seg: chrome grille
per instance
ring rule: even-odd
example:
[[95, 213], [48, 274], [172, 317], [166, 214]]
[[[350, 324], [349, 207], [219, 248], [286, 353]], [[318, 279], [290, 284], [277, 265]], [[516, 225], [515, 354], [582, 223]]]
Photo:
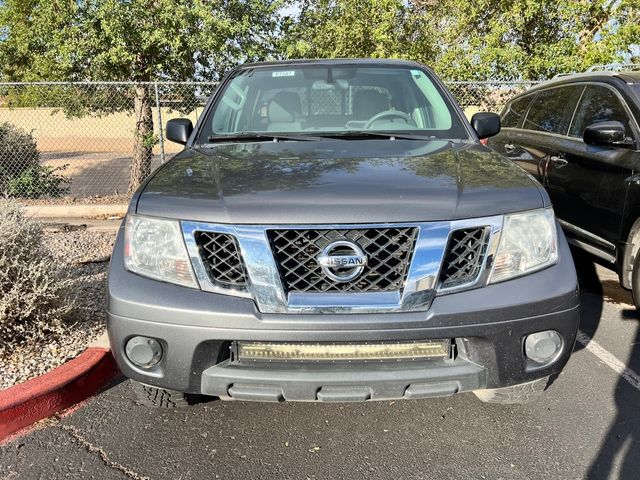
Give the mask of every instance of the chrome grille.
[[[377, 228], [336, 230], [293, 229], [281, 230], [268, 230], [267, 234], [284, 284], [287, 291], [303, 292], [326, 292], [330, 291], [353, 292], [397, 291], [403, 288], [417, 233], [417, 227], [406, 228]], [[323, 273], [316, 259], [326, 245], [338, 239], [347, 239], [356, 242], [362, 249], [368, 258], [368, 263], [361, 275], [352, 281], [344, 283], [339, 283], [332, 280]]]
[[227, 234], [211, 232], [201, 232], [195, 232], [195, 238], [202, 261], [212, 282], [232, 287], [244, 287], [247, 282], [246, 270], [239, 252], [238, 244], [234, 236]]
[[476, 280], [481, 271], [487, 242], [489, 229], [485, 227], [455, 230], [450, 236], [446, 249], [440, 277], [441, 284], [443, 288], [449, 288], [465, 284], [470, 283]]

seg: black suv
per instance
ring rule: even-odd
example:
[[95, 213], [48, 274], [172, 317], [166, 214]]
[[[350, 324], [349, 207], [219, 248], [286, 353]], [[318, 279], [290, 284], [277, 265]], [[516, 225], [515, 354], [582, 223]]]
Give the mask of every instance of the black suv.
[[533, 175], [545, 186], [551, 198], [557, 217], [565, 232], [570, 243], [602, 259], [618, 272], [622, 286], [632, 290], [635, 305], [640, 306], [640, 269], [638, 264], [640, 241], [640, 130], [637, 123], [640, 118], [640, 72], [592, 72], [561, 77], [540, 85], [512, 99], [502, 112], [502, 132], [488, 142], [491, 147], [516, 162]]

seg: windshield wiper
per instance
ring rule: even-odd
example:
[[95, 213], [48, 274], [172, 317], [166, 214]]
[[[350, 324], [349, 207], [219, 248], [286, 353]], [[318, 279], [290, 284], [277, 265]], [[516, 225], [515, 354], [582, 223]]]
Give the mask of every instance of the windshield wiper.
[[208, 137], [208, 142], [218, 142], [247, 141], [265, 141], [270, 140], [276, 142], [280, 140], [301, 141], [317, 141], [326, 139], [320, 136], [306, 135], [278, 134], [276, 133], [271, 134], [267, 133], [243, 132], [235, 134], [214, 135]]
[[324, 132], [320, 135], [312, 134], [305, 135], [268, 133], [242, 132], [235, 134], [214, 135], [208, 137], [208, 141], [213, 143], [241, 141], [270, 141], [277, 142], [281, 140], [290, 141], [317, 141], [333, 139], [355, 139], [378, 138], [393, 140], [397, 139], [408, 140], [418, 140], [427, 141], [438, 140], [438, 137], [431, 135], [410, 134], [400, 133], [350, 130], [341, 132]]
[[355, 139], [360, 138], [377, 138], [396, 139], [419, 140], [436, 140], [437, 137], [430, 135], [408, 134], [400, 133], [365, 131], [347, 131], [335, 133], [325, 134], [325, 136], [336, 138], [351, 138]]

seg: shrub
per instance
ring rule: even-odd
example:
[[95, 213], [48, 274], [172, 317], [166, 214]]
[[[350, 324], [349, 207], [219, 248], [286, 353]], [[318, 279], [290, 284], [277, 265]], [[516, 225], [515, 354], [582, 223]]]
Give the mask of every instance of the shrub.
[[44, 196], [61, 196], [67, 193], [68, 189], [65, 185], [67, 179], [57, 173], [64, 169], [40, 165], [40, 154], [37, 147], [36, 141], [31, 133], [5, 122], [0, 124], [0, 191], [11, 197], [17, 197], [36, 198]]
[[10, 341], [14, 344], [24, 340], [40, 340], [52, 335], [57, 335], [63, 332], [64, 322], [75, 308], [75, 302], [70, 290], [71, 280], [67, 275], [63, 266], [54, 260], [51, 254], [44, 246], [42, 225], [25, 217], [21, 208], [10, 200], [0, 199], [0, 288], [0, 351], [7, 347]]
[[65, 195], [69, 190], [66, 184], [68, 180], [64, 177], [56, 173], [63, 170], [67, 167], [54, 168], [49, 166], [36, 165], [28, 168], [17, 176], [8, 178], [6, 182], [6, 193], [9, 197], [38, 198], [45, 196], [59, 197]]
[[8, 177], [16, 177], [26, 170], [39, 165], [40, 154], [37, 148], [36, 141], [31, 133], [25, 131], [9, 123], [0, 123], [0, 175]]

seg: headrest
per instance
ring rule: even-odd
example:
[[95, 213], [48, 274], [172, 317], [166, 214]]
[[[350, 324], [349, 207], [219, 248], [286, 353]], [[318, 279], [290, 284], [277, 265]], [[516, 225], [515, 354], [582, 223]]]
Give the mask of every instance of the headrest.
[[301, 103], [300, 98], [296, 92], [279, 92], [273, 97], [268, 106], [268, 118], [269, 122], [293, 122], [297, 116], [301, 115]]

